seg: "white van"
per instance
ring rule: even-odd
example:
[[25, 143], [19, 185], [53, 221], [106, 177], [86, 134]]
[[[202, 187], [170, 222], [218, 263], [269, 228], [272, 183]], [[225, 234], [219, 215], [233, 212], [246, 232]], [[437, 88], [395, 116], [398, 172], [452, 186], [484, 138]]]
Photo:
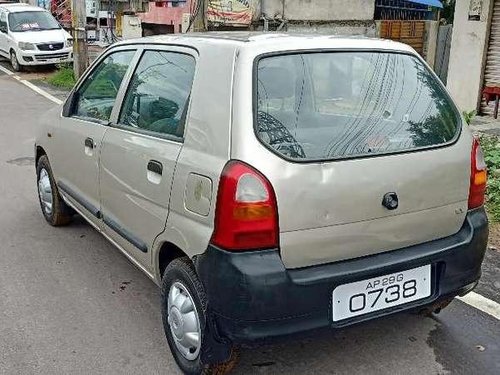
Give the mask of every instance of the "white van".
[[72, 44], [72, 36], [64, 30], [53, 16], [49, 12], [42, 8], [21, 4], [0, 4], [0, 55], [10, 59], [12, 67], [15, 71], [20, 71], [26, 65], [39, 65], [54, 64], [73, 61]]

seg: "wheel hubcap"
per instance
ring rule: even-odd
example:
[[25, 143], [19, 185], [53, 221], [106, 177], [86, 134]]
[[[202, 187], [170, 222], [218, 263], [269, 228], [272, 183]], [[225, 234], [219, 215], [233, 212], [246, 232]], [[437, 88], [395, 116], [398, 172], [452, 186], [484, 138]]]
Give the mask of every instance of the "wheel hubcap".
[[45, 169], [41, 169], [39, 174], [38, 187], [38, 191], [43, 210], [47, 215], [51, 215], [52, 211], [53, 202], [52, 189], [48, 173]]
[[176, 347], [186, 360], [193, 360], [197, 358], [201, 347], [201, 333], [199, 316], [193, 299], [185, 286], [179, 282], [175, 282], [170, 289], [168, 297], [168, 322]]

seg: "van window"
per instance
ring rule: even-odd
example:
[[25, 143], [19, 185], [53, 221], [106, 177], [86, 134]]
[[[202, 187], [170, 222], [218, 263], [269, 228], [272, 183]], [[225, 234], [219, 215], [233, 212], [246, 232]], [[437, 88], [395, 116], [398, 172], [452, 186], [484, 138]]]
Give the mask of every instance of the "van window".
[[282, 156], [298, 160], [326, 160], [391, 153], [442, 145], [454, 140], [459, 130], [460, 118], [457, 110], [440, 83], [420, 60], [413, 56], [400, 53], [372, 52], [322, 52], [271, 56], [259, 59], [257, 71], [257, 105], [255, 117], [257, 135], [263, 143]]
[[195, 59], [191, 56], [186, 54], [162, 51], [146, 51], [143, 56], [131, 80], [120, 116], [119, 124], [149, 132], [177, 137], [182, 137], [184, 128], [188, 99], [190, 95], [194, 75]]

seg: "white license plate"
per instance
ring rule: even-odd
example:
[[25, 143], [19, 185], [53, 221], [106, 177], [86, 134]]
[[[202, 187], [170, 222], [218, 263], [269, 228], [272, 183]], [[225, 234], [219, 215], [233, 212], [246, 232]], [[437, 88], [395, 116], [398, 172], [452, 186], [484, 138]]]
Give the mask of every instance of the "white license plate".
[[421, 267], [360, 281], [338, 286], [333, 291], [333, 321], [339, 321], [361, 315], [388, 308], [431, 296], [431, 266], [427, 265]]

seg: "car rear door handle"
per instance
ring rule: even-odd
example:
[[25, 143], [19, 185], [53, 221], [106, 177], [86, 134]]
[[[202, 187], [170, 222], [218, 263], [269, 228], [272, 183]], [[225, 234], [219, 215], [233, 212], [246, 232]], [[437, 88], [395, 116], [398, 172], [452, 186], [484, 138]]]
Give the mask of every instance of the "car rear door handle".
[[163, 169], [163, 165], [159, 162], [154, 160], [150, 160], [148, 163], [147, 167], [148, 171], [150, 171], [159, 175], [162, 175]]
[[89, 137], [85, 139], [85, 147], [87, 147], [91, 149], [95, 148], [94, 147], [94, 142], [92, 138]]

